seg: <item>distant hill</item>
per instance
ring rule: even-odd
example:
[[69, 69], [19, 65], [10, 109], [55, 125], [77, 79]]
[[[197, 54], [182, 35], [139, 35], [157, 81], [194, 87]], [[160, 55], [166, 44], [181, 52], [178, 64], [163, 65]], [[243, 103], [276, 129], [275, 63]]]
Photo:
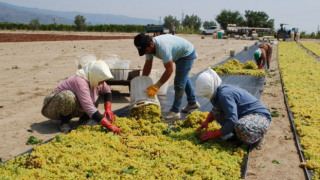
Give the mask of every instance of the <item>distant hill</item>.
[[46, 10], [35, 8], [31, 8], [16, 6], [9, 4], [0, 2], [0, 22], [21, 23], [29, 23], [33, 19], [39, 18], [41, 24], [54, 24], [55, 21], [58, 24], [74, 24], [74, 20], [75, 16], [80, 15], [85, 16], [87, 24], [93, 24], [91, 25], [102, 24], [132, 24], [141, 25], [154, 24], [158, 24], [157, 20], [150, 19], [136, 18], [125, 16], [120, 15], [104, 14], [98, 14], [75, 12], [66, 12]]

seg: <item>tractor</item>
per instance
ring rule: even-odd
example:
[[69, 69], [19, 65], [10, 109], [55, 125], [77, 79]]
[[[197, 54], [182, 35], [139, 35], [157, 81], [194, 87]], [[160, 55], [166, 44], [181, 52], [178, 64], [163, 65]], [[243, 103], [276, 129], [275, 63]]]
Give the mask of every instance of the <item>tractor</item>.
[[281, 39], [283, 39], [284, 42], [286, 39], [286, 38], [290, 38], [291, 32], [294, 32], [294, 41], [296, 41], [296, 36], [298, 32], [299, 34], [298, 30], [286, 30], [286, 28], [282, 26], [287, 25], [289, 24], [285, 24], [281, 23], [280, 26], [281, 28], [278, 30], [276, 35], [275, 35], [278, 40]]

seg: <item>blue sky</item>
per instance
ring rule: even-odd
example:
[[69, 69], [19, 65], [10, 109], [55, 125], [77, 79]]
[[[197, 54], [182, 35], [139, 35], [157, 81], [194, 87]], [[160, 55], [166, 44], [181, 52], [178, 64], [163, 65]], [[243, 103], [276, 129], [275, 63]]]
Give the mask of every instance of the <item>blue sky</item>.
[[13, 5], [57, 11], [73, 11], [87, 13], [112, 14], [117, 15], [123, 15], [132, 17], [152, 19], [162, 21], [164, 17], [170, 15], [175, 17], [180, 20], [183, 12], [184, 15], [197, 15], [203, 21], [211, 21], [224, 9], [234, 11], [238, 10], [243, 15], [245, 14], [245, 10], [260, 11], [264, 11], [268, 14], [270, 19], [275, 19], [275, 29], [280, 28], [280, 23], [290, 24], [284, 27], [288, 28], [297, 27], [301, 31], [306, 31], [307, 33], [316, 32], [320, 26], [320, 0], [246, 0], [162, 0], [158, 1], [134, 0], [53, 0], [0, 0], [0, 2], [8, 3]]

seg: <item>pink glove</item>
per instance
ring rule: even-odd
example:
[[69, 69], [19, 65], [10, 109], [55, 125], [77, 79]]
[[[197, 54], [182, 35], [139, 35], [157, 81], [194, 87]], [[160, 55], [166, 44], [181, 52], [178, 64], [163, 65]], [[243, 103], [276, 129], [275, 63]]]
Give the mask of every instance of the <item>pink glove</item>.
[[106, 119], [108, 115], [110, 117], [108, 118], [112, 121], [114, 121], [114, 114], [111, 109], [111, 102], [106, 102], [105, 105], [105, 109], [104, 116]]
[[104, 126], [114, 133], [116, 133], [120, 135], [121, 137], [121, 132], [119, 128], [117, 126], [113, 125], [108, 121], [106, 117], [104, 117], [100, 122], [100, 124]]
[[201, 135], [200, 139], [204, 141], [204, 140], [213, 139], [224, 135], [222, 133], [220, 128], [219, 130], [211, 132], [207, 132]]
[[257, 69], [262, 69], [263, 67], [263, 65], [261, 65], [257, 67], [259, 68]]
[[206, 119], [201, 125], [198, 129], [197, 127], [197, 131], [199, 132], [204, 128], [206, 128], [207, 131], [208, 128], [208, 124], [212, 122], [213, 122], [214, 118], [212, 114], [210, 113], [209, 113]]

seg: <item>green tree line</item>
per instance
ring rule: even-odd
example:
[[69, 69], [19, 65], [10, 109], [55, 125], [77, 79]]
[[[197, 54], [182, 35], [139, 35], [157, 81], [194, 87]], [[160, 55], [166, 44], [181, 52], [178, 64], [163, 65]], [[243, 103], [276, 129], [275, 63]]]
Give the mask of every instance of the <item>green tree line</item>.
[[[234, 11], [223, 9], [213, 20], [207, 21], [202, 21], [201, 18], [193, 14], [184, 16], [181, 21], [174, 17], [170, 15], [164, 17], [164, 21], [163, 26], [168, 28], [171, 33], [171, 27], [174, 25], [176, 28], [176, 33], [191, 34], [200, 34], [201, 32], [200, 28], [202, 27], [206, 29], [210, 26], [216, 26], [219, 24], [221, 28], [226, 29], [228, 24], [235, 24], [238, 26], [244, 26], [260, 28], [270, 28], [275, 30], [274, 25], [274, 19], [270, 19], [266, 12], [246, 10], [244, 16], [238, 11]], [[77, 15], [74, 21], [74, 25], [56, 24], [40, 24], [39, 18], [31, 20], [29, 24], [9, 23], [0, 23], [0, 30], [30, 30], [53, 31], [78, 31], [101, 32], [145, 32], [145, 25], [129, 25], [113, 24], [109, 24], [87, 25], [85, 16]], [[316, 33], [307, 34], [304, 32], [300, 32], [305, 37], [316, 38], [320, 38], [320, 33], [319, 31]]]
[[[8, 23], [0, 23], [0, 30], [31, 30], [52, 31], [78, 31], [76, 25], [53, 24], [40, 24], [38, 28], [34, 29], [35, 28], [31, 28], [30, 24]], [[105, 24], [101, 25], [87, 25], [85, 31], [98, 32], [144, 32], [145, 30], [145, 26], [141, 25], [128, 25], [108, 24]]]

